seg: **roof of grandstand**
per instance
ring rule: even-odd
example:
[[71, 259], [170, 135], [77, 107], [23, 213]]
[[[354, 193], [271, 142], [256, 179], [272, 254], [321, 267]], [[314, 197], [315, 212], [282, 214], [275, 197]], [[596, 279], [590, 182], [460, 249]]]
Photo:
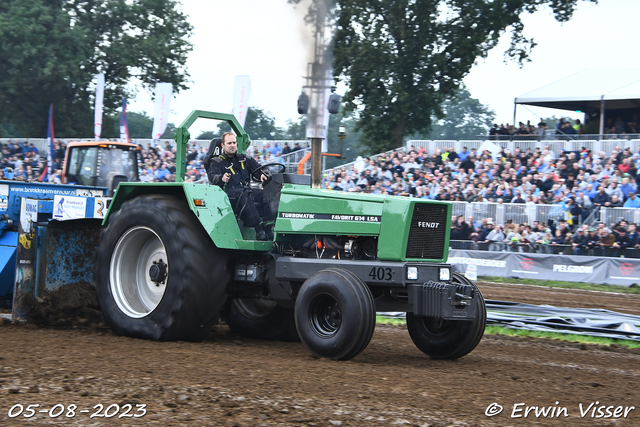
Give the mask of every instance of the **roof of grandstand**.
[[515, 98], [514, 103], [559, 109], [578, 111], [585, 111], [600, 110], [602, 101], [606, 101], [606, 110], [616, 109], [637, 108], [640, 103], [640, 69], [585, 69]]

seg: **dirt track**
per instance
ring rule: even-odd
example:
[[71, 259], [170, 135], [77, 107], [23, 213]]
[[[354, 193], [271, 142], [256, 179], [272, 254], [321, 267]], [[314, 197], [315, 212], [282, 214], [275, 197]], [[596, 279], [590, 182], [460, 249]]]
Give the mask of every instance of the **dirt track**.
[[[403, 328], [379, 325], [370, 345], [361, 355], [346, 363], [312, 358], [300, 343], [265, 342], [230, 335], [226, 326], [218, 326], [203, 343], [160, 343], [116, 337], [109, 330], [97, 328], [71, 329], [40, 329], [33, 325], [0, 327], [0, 426], [28, 425], [95, 426], [111, 425], [212, 426], [340, 425], [385, 426], [401, 425], [430, 426], [588, 425], [597, 426], [640, 426], [640, 351], [537, 339], [487, 336], [471, 354], [455, 362], [431, 360], [418, 351]], [[617, 306], [623, 302], [628, 312], [640, 313], [640, 297], [636, 295], [611, 296], [592, 292], [553, 290], [535, 287], [505, 287], [480, 284], [486, 298], [582, 307], [600, 307], [624, 311]], [[136, 414], [136, 404], [146, 404], [147, 413], [142, 418], [89, 418], [96, 404], [124, 406], [128, 403], [133, 405], [130, 415]], [[597, 400], [602, 405], [638, 407], [616, 421], [591, 417], [591, 411], [582, 419], [580, 412]], [[22, 416], [9, 419], [8, 412], [15, 404], [37, 404], [42, 411], [58, 404], [65, 405], [65, 413], [54, 420], [48, 413], [36, 413], [29, 422]], [[558, 418], [546, 417], [511, 418], [515, 403], [541, 407], [568, 408]], [[495, 402], [505, 409], [493, 418], [485, 415], [488, 406]], [[77, 405], [74, 417], [65, 418], [70, 403]]]

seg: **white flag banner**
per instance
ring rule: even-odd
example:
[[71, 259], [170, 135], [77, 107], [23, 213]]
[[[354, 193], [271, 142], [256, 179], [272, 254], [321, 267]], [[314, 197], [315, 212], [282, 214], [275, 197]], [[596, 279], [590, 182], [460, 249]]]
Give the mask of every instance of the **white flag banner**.
[[103, 73], [97, 74], [97, 80], [95, 100], [95, 107], [94, 130], [94, 134], [95, 140], [99, 140], [100, 138], [102, 126], [103, 106], [104, 92], [105, 78]]
[[158, 140], [165, 131], [168, 123], [168, 119], [170, 108], [170, 103], [172, 96], [172, 83], [156, 83], [155, 94], [155, 106], [152, 138], [154, 141]]
[[244, 127], [248, 110], [248, 102], [251, 89], [250, 80], [250, 76], [246, 75], [237, 75], [235, 78], [234, 101], [233, 108], [233, 112], [236, 118], [242, 127]]

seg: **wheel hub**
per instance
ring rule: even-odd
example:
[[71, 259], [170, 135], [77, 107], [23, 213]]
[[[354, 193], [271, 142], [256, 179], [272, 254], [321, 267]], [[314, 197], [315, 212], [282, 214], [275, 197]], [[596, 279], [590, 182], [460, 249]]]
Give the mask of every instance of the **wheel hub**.
[[341, 309], [337, 301], [329, 295], [325, 294], [317, 296], [310, 306], [310, 322], [315, 333], [322, 337], [326, 338], [335, 335], [340, 328], [342, 323], [342, 316]]
[[167, 276], [167, 264], [161, 259], [158, 261], [154, 261], [149, 270], [149, 276], [151, 280], [156, 283], [156, 286], [159, 286], [160, 284], [164, 284]]

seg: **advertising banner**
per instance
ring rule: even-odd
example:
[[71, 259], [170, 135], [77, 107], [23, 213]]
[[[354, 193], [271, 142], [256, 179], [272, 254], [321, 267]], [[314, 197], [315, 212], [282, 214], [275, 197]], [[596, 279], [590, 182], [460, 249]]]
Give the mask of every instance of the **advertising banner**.
[[154, 141], [158, 140], [165, 131], [167, 126], [170, 109], [170, 103], [172, 96], [172, 83], [156, 83], [155, 94], [155, 103], [154, 118], [152, 134], [152, 138]]
[[613, 284], [618, 284], [626, 286], [630, 286], [633, 284], [640, 284], [640, 260], [636, 260], [623, 258], [611, 258], [610, 257], [606, 274], [606, 280]]
[[94, 205], [93, 218], [105, 219], [104, 218], [107, 211], [107, 206], [109, 198], [105, 197], [96, 197], [94, 200]]
[[62, 220], [85, 218], [86, 216], [86, 204], [87, 198], [81, 197], [54, 195], [53, 219]]
[[[562, 281], [629, 286], [640, 283], [640, 259], [615, 258], [584, 256], [555, 255], [531, 253], [478, 251], [466, 250], [450, 250], [448, 262], [454, 267], [454, 271], [464, 273], [477, 271], [477, 276], [487, 276], [510, 277], [544, 280], [558, 280]], [[476, 268], [469, 269], [468, 265], [475, 265]]]
[[235, 78], [234, 99], [233, 106], [233, 113], [241, 126], [244, 128], [248, 109], [248, 102], [251, 90], [250, 76], [246, 75], [236, 75]]
[[94, 130], [94, 134], [95, 140], [99, 140], [101, 134], [103, 111], [104, 88], [105, 82], [105, 78], [103, 73], [97, 74], [97, 80], [95, 100], [95, 109]]
[[510, 257], [510, 253], [481, 251], [451, 250], [450, 249], [448, 263], [452, 264], [456, 272], [466, 273], [468, 264], [477, 266], [476, 272], [478, 276], [493, 276], [508, 277], [507, 262]]
[[120, 141], [126, 143], [130, 142], [130, 138], [129, 134], [127, 116], [126, 118], [127, 99], [123, 98], [122, 110], [120, 117]]

